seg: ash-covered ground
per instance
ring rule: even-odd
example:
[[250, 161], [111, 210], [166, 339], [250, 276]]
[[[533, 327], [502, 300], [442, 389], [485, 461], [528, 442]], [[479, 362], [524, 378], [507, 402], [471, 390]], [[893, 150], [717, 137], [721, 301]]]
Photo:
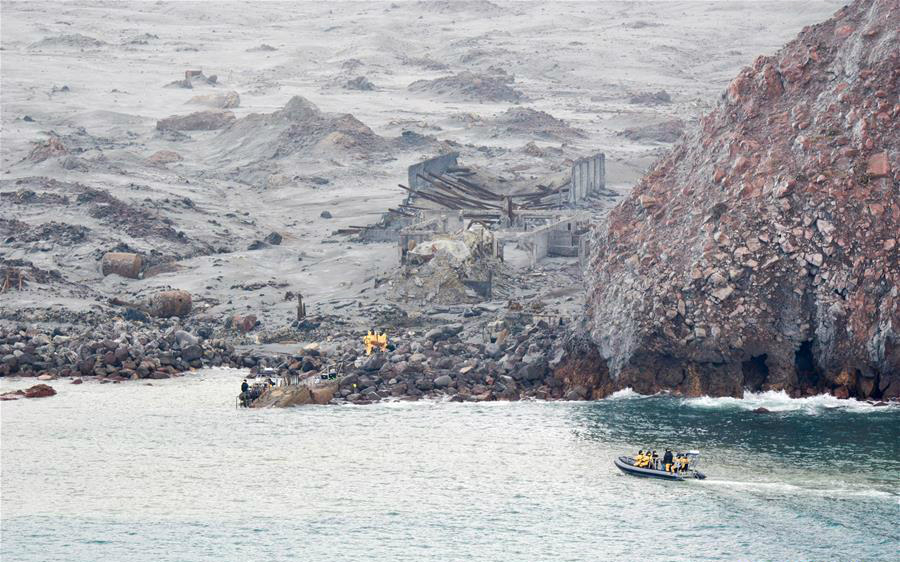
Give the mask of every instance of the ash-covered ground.
[[[443, 152], [459, 151], [461, 160], [512, 179], [536, 178], [566, 169], [571, 160], [601, 151], [607, 155], [607, 186], [624, 194], [685, 127], [710, 108], [731, 78], [760, 53], [772, 53], [805, 26], [832, 14], [841, 2], [502, 3], [464, 1], [375, 3], [40, 2], [2, 3], [2, 175], [0, 179], [0, 321], [10, 326], [88, 323], [122, 313], [109, 299], [137, 302], [165, 289], [186, 290], [193, 296], [194, 314], [216, 323], [237, 314], [254, 314], [264, 328], [277, 330], [295, 319], [296, 303], [287, 293], [303, 293], [310, 315], [341, 315], [355, 331], [373, 321], [370, 307], [393, 302], [410, 314], [428, 313], [429, 302], [401, 300], [389, 279], [397, 272], [399, 251], [395, 243], [359, 243], [334, 231], [373, 223], [406, 196], [401, 187], [408, 165]], [[508, 290], [526, 299], [576, 311], [583, 299], [579, 269], [569, 260], [551, 260], [535, 269], [518, 268], [513, 258], [508, 267], [521, 278]], [[102, 274], [100, 258], [110, 251], [141, 253], [145, 262], [139, 279]], [[597, 202], [590, 211], [600, 221], [610, 200]]]

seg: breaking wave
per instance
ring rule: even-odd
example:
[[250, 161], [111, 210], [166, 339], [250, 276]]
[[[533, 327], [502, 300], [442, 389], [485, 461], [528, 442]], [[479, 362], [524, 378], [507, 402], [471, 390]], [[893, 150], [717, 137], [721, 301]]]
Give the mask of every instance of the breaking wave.
[[898, 405], [877, 406], [873, 403], [852, 399], [839, 399], [833, 396], [825, 394], [802, 398], [791, 398], [785, 391], [767, 391], [756, 393], [745, 393], [744, 398], [740, 399], [729, 397], [710, 397], [688, 398], [682, 399], [683, 404], [690, 407], [706, 409], [727, 409], [754, 410], [758, 408], [764, 408], [772, 412], [802, 412], [814, 414], [829, 410], [840, 410], [866, 413], [895, 410]]
[[635, 399], [643, 398], [647, 397], [636, 392], [630, 387], [626, 387], [613, 393], [606, 397], [606, 400], [628, 400]]

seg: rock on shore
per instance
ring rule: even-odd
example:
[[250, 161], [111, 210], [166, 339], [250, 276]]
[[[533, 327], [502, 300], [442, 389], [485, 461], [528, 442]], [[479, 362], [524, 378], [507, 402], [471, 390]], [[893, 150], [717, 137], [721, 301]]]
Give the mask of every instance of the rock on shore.
[[[656, 164], [598, 232], [591, 261], [589, 308], [590, 334], [597, 351], [593, 390], [631, 385], [641, 393], [674, 388], [687, 394], [741, 395], [744, 389], [784, 389], [795, 395], [829, 392], [842, 397], [893, 398], [900, 396], [900, 293], [900, 249], [900, 188], [898, 79], [900, 75], [900, 5], [894, 0], [856, 1], [823, 23], [808, 27], [774, 56], [761, 56], [732, 81], [716, 109]], [[592, 356], [585, 349], [572, 362]]]

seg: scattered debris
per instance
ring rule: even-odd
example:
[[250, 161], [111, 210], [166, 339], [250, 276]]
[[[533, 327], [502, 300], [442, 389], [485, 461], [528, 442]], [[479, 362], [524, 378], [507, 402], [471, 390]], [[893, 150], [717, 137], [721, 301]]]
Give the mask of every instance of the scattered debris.
[[[182, 88], [191, 89], [197, 86], [209, 85], [213, 86], [217, 85], [217, 75], [205, 76], [201, 70], [185, 70], [185, 79], [174, 81], [166, 85], [167, 88]], [[196, 50], [194, 47], [190, 50]]]
[[51, 133], [51, 136], [45, 141], [41, 141], [35, 142], [33, 147], [26, 159], [36, 162], [41, 162], [50, 158], [67, 155], [69, 152], [60, 139], [55, 133]]

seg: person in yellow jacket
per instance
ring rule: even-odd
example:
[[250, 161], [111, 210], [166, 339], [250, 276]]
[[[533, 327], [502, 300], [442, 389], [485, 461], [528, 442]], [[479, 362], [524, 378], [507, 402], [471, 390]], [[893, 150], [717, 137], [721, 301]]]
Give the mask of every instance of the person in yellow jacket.
[[382, 330], [380, 334], [376, 336], [376, 344], [380, 348], [382, 352], [387, 351], [388, 347], [388, 337], [385, 331]]
[[377, 336], [373, 330], [369, 330], [366, 336], [364, 336], [363, 340], [365, 347], [366, 355], [371, 355], [374, 347], [377, 342]]
[[634, 457], [634, 466], [639, 466], [643, 456], [643, 450], [639, 450], [639, 451]]
[[650, 457], [649, 455], [649, 451], [646, 453], [642, 453], [639, 455], [639, 459], [637, 463], [637, 467], [645, 468], [649, 466]]

